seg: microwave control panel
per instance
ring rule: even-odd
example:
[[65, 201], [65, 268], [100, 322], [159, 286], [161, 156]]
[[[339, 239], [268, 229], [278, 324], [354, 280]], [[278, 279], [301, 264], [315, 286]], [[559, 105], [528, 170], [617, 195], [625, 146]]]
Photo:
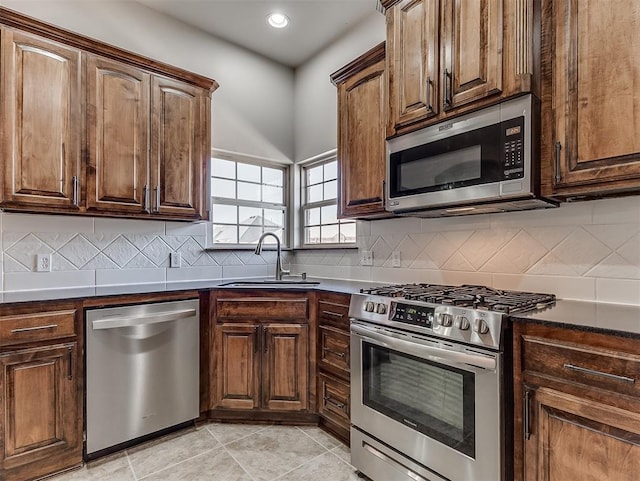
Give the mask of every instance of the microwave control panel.
[[502, 134], [504, 139], [503, 149], [504, 171], [504, 180], [522, 178], [524, 175], [524, 116], [500, 123], [503, 130]]

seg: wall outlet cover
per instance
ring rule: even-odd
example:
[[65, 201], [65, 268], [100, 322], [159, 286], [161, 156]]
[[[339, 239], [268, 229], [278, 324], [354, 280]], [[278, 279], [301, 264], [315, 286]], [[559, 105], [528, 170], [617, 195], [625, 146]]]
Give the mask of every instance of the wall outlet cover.
[[177, 268], [181, 267], [181, 254], [178, 252], [171, 252], [170, 255], [170, 267], [173, 268]]
[[368, 250], [365, 250], [361, 251], [361, 265], [366, 266], [372, 266], [373, 264], [373, 252]]
[[401, 267], [401, 255], [400, 251], [393, 251], [392, 254], [391, 259], [392, 267]]
[[51, 254], [36, 254], [36, 272], [51, 272], [52, 269]]

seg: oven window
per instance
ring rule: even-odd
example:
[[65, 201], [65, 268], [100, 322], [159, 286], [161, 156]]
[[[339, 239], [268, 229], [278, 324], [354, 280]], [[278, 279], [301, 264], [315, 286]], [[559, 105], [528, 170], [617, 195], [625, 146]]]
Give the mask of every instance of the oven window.
[[363, 401], [365, 405], [434, 439], [470, 457], [475, 458], [475, 378], [473, 373], [419, 358], [365, 342], [363, 342]]

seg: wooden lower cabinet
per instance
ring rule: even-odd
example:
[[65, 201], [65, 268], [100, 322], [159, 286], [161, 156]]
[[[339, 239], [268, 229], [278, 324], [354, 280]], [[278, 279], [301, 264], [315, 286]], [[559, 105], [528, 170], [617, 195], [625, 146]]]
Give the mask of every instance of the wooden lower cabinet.
[[216, 386], [217, 405], [224, 408], [245, 410], [262, 409], [285, 411], [300, 411], [308, 408], [308, 326], [301, 324], [276, 324], [272, 325], [227, 323], [215, 327], [215, 347], [218, 371]]
[[627, 481], [636, 480], [640, 471], [640, 394], [637, 384], [640, 380], [640, 340], [582, 331], [516, 322], [514, 351], [515, 377], [515, 481]]
[[318, 410], [321, 421], [321, 426], [348, 443], [349, 438], [350, 420], [350, 387], [349, 383], [327, 374], [321, 372], [318, 377]]
[[19, 481], [33, 479], [82, 463], [82, 407], [79, 392], [79, 380], [76, 368], [78, 351], [76, 341], [71, 343], [17, 350], [0, 355], [0, 393], [4, 402], [0, 402], [3, 447], [0, 460], [0, 478], [4, 481]]

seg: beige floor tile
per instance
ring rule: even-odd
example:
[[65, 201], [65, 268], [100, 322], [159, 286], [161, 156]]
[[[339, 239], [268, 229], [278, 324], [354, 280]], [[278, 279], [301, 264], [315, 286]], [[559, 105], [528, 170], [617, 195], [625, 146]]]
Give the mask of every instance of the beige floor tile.
[[128, 450], [129, 458], [136, 476], [141, 478], [161, 470], [167, 467], [211, 450], [221, 447], [219, 442], [215, 439], [207, 429], [199, 428], [162, 438]]
[[277, 479], [279, 481], [360, 481], [354, 468], [338, 459], [333, 453], [327, 453], [318, 457]]
[[73, 471], [51, 478], [51, 481], [135, 481], [135, 477], [130, 467], [127, 459], [125, 453], [121, 453], [101, 459], [89, 463], [81, 469]]
[[338, 440], [321, 429], [312, 425], [311, 427], [300, 427], [298, 428], [308, 435], [317, 442], [327, 449], [332, 449], [341, 444]]
[[226, 444], [263, 430], [269, 427], [271, 425], [265, 424], [260, 425], [248, 424], [213, 423], [211, 423], [206, 425], [206, 427], [221, 444]]
[[257, 433], [224, 446], [256, 481], [270, 481], [326, 452], [324, 448], [298, 429], [285, 426], [272, 426]]
[[205, 453], [175, 465], [156, 473], [142, 479], [142, 481], [252, 481], [251, 477], [247, 474], [237, 462], [222, 447], [211, 452]]
[[331, 450], [331, 452], [347, 463], [351, 464], [351, 456], [349, 447], [341, 443], [339, 445]]

